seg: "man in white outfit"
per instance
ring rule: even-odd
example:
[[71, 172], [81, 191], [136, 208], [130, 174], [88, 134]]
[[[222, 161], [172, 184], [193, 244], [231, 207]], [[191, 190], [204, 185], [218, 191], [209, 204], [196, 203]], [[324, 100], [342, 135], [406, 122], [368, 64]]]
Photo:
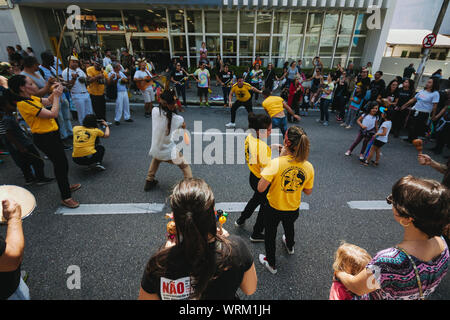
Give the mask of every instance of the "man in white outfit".
[[77, 111], [79, 124], [82, 125], [84, 119], [87, 114], [93, 114], [91, 99], [86, 87], [86, 83], [88, 83], [90, 79], [86, 75], [79, 67], [79, 62], [77, 58], [73, 56], [69, 56], [69, 67], [62, 72], [62, 76], [63, 80], [68, 82], [72, 86], [71, 91], [72, 100], [75, 107]]
[[115, 113], [115, 124], [116, 126], [120, 125], [120, 121], [123, 115], [125, 122], [134, 122], [130, 117], [130, 110], [128, 92], [126, 84], [128, 83], [128, 79], [126, 75], [121, 71], [121, 66], [118, 62], [113, 62], [112, 67], [113, 65], [113, 71], [109, 73], [108, 77], [108, 81], [110, 85], [115, 83], [117, 87], [117, 95]]
[[139, 70], [135, 72], [134, 76], [134, 80], [136, 84], [140, 90], [144, 99], [145, 105], [144, 107], [145, 111], [145, 117], [148, 118], [151, 116], [153, 107], [152, 102], [155, 101], [155, 94], [152, 85], [150, 84], [152, 76], [151, 72], [147, 68], [147, 64], [145, 60], [140, 62], [139, 66]]

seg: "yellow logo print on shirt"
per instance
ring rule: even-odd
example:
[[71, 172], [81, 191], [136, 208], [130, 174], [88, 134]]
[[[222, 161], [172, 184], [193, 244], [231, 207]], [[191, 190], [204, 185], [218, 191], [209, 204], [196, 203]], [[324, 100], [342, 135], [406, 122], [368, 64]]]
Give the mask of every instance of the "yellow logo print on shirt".
[[89, 141], [89, 140], [91, 136], [88, 131], [81, 131], [74, 137], [76, 138], [76, 142], [81, 143]]
[[290, 193], [297, 191], [304, 183], [306, 179], [306, 176], [304, 172], [301, 168], [295, 167], [288, 167], [283, 173], [281, 177], [281, 184], [282, 191]]

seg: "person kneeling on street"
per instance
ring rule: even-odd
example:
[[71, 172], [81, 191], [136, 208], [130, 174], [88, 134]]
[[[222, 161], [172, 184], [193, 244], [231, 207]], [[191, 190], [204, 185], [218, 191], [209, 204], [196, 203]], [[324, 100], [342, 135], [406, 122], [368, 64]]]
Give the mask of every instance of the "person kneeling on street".
[[[89, 167], [103, 172], [106, 168], [102, 165], [105, 149], [103, 146], [98, 144], [98, 137], [107, 138], [110, 136], [110, 128], [104, 120], [97, 120], [95, 114], [90, 114], [85, 117], [82, 126], [77, 126], [73, 128], [73, 152], [72, 156], [73, 160], [76, 164]], [[102, 124], [105, 128], [105, 132], [104, 132], [98, 128], [98, 122]]]

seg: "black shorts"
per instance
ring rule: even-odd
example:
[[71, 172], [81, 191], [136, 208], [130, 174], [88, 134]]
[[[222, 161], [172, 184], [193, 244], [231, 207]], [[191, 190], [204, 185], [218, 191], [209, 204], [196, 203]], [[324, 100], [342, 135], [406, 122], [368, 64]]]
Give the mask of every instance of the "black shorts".
[[385, 144], [385, 143], [379, 140], [375, 140], [373, 144], [375, 146], [379, 148], [383, 147]]
[[210, 88], [206, 88], [198, 87], [198, 92], [197, 90], [198, 97], [206, 97], [204, 98], [208, 97], [208, 89]]

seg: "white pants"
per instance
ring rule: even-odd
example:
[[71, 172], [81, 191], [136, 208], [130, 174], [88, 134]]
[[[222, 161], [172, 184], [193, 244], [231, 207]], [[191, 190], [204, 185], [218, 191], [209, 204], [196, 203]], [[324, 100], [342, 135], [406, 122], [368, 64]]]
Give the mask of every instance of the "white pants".
[[82, 125], [84, 119], [86, 115], [90, 114], [94, 114], [93, 113], [92, 105], [90, 97], [88, 93], [85, 93], [81, 94], [72, 94], [72, 98], [73, 104], [74, 104], [77, 111], [79, 124]]
[[149, 103], [155, 101], [155, 94], [152, 86], [148, 86], [146, 90], [141, 90], [142, 95], [145, 103]]
[[126, 120], [130, 119], [130, 108], [129, 103], [128, 92], [126, 91], [119, 91], [117, 94], [116, 104], [115, 113], [115, 121], [120, 121], [123, 113], [124, 120]]

